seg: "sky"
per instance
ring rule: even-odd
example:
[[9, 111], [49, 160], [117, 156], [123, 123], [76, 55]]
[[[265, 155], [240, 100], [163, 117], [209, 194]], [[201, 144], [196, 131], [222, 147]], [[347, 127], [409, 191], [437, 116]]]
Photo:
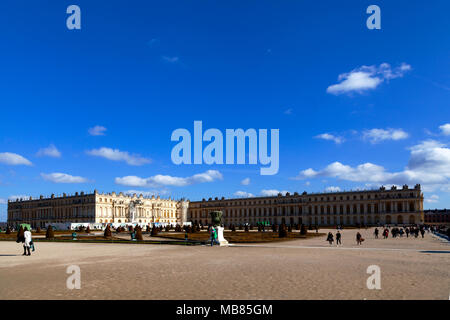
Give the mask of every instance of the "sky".
[[[421, 184], [425, 198], [425, 208], [450, 208], [450, 26], [448, 20], [450, 1], [252, 1], [169, 0], [165, 1], [6, 1], [0, 2], [0, 110], [0, 221], [5, 221], [8, 199], [77, 192], [123, 192], [195, 200], [212, 197], [236, 197], [270, 195], [287, 192], [328, 192]], [[177, 142], [171, 141], [173, 131], [182, 127], [193, 134], [194, 121], [202, 121], [203, 130], [216, 128], [225, 134], [226, 129], [279, 129], [279, 171], [273, 175], [260, 175], [260, 164], [173, 164], [170, 154]], [[69, 30], [66, 25], [68, 6], [76, 4], [81, 9], [81, 29]], [[381, 29], [368, 29], [366, 8], [374, 3], [381, 9]]]

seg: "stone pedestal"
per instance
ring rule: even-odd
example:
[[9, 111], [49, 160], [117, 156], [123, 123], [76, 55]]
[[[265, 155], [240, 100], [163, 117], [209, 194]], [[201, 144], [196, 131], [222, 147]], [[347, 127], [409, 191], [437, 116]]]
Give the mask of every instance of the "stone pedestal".
[[219, 226], [217, 227], [215, 227], [217, 234], [217, 241], [218, 241], [220, 246], [228, 246], [229, 243], [228, 242], [224, 237], [223, 234], [224, 228]]

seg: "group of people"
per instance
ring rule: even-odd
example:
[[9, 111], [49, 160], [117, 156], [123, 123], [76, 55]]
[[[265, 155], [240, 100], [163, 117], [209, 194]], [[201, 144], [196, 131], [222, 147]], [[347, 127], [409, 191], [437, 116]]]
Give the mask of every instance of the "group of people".
[[[336, 246], [342, 245], [342, 235], [338, 229], [336, 233]], [[330, 231], [327, 236], [327, 237], [326, 241], [329, 242], [330, 246], [333, 245], [334, 241], [334, 236]], [[364, 240], [365, 240], [359, 232], [357, 232], [356, 239], [357, 245], [361, 245]]]
[[[392, 237], [394, 238], [399, 237], [403, 237], [406, 233], [406, 237], [413, 236], [416, 238], [421, 234], [422, 238], [424, 238], [425, 230], [426, 229], [422, 226], [420, 227], [413, 226], [409, 227], [405, 227], [403, 228], [396, 227], [392, 228], [390, 232], [388, 228], [384, 228], [383, 232], [382, 233], [384, 239], [386, 239], [389, 237], [389, 233], [391, 233]], [[375, 227], [374, 234], [375, 238], [378, 239], [379, 235], [379, 229]]]
[[30, 230], [28, 230], [28, 227], [25, 227], [22, 235], [19, 229], [18, 236], [16, 242], [19, 243], [23, 243], [23, 245], [24, 251], [23, 256], [31, 256], [31, 248], [33, 252], [35, 249], [34, 244], [32, 240], [32, 235]]
[[[426, 227], [422, 226], [418, 227], [419, 226], [412, 226], [408, 227], [392, 227], [394, 228], [385, 227], [382, 232], [383, 239], [388, 239], [390, 232], [393, 238], [407, 236], [405, 237], [413, 236], [418, 239], [420, 233], [423, 239], [426, 231]], [[359, 232], [356, 233], [356, 239], [357, 245], [362, 245], [363, 241], [365, 240]], [[338, 228], [336, 235], [336, 245], [342, 244], [342, 236]], [[329, 231], [326, 241], [329, 242], [330, 246], [334, 243], [334, 238], [333, 234]], [[378, 239], [380, 231], [378, 228], [375, 228], [374, 233], [375, 239]], [[431, 230], [427, 227], [428, 232]]]

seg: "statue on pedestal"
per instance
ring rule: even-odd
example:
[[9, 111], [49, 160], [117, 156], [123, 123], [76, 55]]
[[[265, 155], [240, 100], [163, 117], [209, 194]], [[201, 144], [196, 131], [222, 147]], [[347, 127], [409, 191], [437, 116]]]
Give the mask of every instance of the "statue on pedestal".
[[221, 227], [222, 219], [223, 214], [222, 211], [213, 211], [211, 212], [210, 212], [212, 224], [215, 229], [216, 229], [217, 237], [217, 242], [218, 240], [220, 246], [228, 246], [228, 241], [224, 239], [223, 233], [224, 229], [225, 228]]
[[129, 214], [130, 212], [129, 216], [130, 222], [133, 223], [135, 219], [136, 210], [135, 205], [136, 204], [132, 201], [130, 201], [129, 206]]

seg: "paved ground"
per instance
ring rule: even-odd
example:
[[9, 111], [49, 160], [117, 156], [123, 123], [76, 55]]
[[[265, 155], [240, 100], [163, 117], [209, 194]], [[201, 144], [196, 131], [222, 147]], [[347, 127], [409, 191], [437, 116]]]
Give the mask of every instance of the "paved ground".
[[[166, 245], [118, 244], [44, 243], [37, 243], [37, 250], [32, 257], [21, 256], [22, 247], [14, 242], [0, 242], [0, 299], [225, 299], [441, 299], [448, 300], [450, 293], [450, 244], [427, 233], [424, 238], [373, 239], [373, 229], [360, 230], [366, 240], [362, 247], [357, 246], [355, 240], [356, 230], [343, 230], [343, 247], [329, 246], [324, 237], [267, 244], [235, 245], [228, 247], [212, 247], [203, 246], [189, 247]], [[66, 270], [69, 265], [79, 265], [81, 272], [81, 290], [69, 290], [66, 285], [67, 277]], [[367, 290], [366, 281], [369, 276], [366, 272], [369, 265], [378, 265], [381, 271], [381, 290]]]

